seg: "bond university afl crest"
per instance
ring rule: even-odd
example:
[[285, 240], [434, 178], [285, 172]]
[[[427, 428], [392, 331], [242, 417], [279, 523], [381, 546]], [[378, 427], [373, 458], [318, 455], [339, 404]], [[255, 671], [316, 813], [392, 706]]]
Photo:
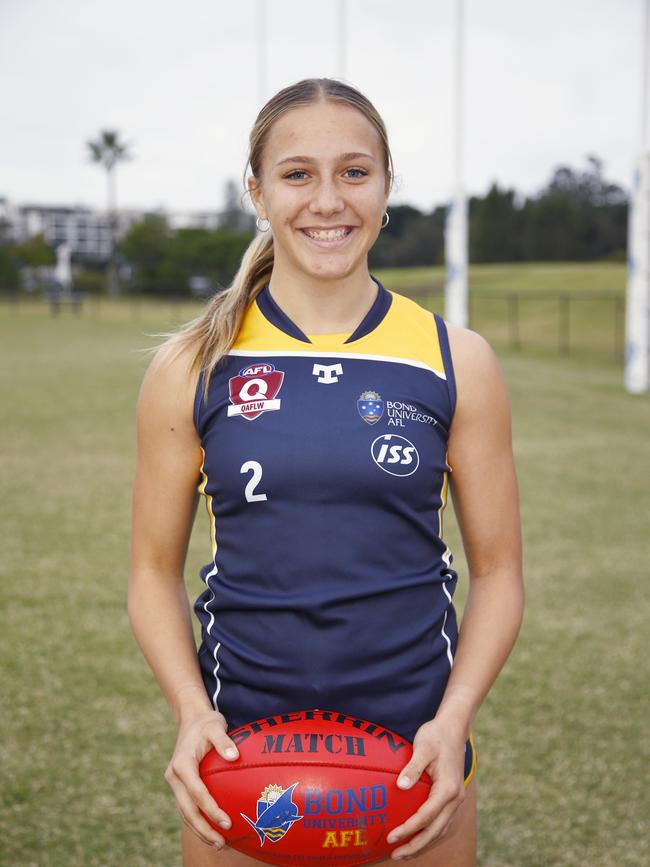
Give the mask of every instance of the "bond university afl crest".
[[384, 403], [381, 397], [376, 391], [369, 390], [362, 393], [357, 401], [357, 407], [360, 415], [368, 424], [375, 425], [381, 418], [384, 411]]
[[265, 412], [280, 409], [281, 399], [277, 397], [284, 379], [284, 372], [276, 369], [273, 364], [266, 362], [257, 362], [243, 368], [238, 375], [229, 379], [229, 395], [231, 404], [228, 408], [228, 416], [241, 416], [249, 420], [253, 420]]

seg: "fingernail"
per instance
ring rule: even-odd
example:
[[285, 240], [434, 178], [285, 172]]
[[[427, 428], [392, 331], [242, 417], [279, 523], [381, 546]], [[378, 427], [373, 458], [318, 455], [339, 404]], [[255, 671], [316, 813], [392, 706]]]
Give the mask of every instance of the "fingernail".
[[230, 747], [226, 749], [225, 754], [227, 758], [234, 759], [238, 756], [238, 753], [236, 749], [232, 747]]
[[227, 820], [222, 820], [218, 822], [219, 826], [225, 829], [227, 829], [231, 827], [231, 823]]
[[402, 788], [406, 788], [410, 786], [410, 781], [409, 777], [405, 776], [403, 776], [398, 779], [398, 785]]
[[399, 835], [393, 834], [392, 834], [388, 836], [387, 841], [390, 844], [397, 842], [400, 838]]

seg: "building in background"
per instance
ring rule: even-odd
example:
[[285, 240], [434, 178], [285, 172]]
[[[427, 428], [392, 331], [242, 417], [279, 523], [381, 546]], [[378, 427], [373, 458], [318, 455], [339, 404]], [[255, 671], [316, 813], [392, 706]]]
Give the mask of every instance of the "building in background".
[[[36, 203], [18, 204], [0, 196], [0, 243], [23, 243], [31, 237], [42, 234], [47, 244], [54, 248], [65, 242], [70, 246], [72, 260], [79, 265], [106, 265], [110, 255], [110, 233], [109, 216], [107, 210], [97, 210], [81, 205], [41, 205]], [[169, 226], [173, 231], [183, 228], [197, 228], [213, 231], [224, 228], [254, 232], [254, 218], [242, 210], [236, 215], [228, 204], [225, 211], [175, 212], [119, 209], [116, 214], [117, 223], [116, 236], [118, 241], [124, 237], [132, 225], [140, 221], [149, 213], [155, 213], [165, 217]]]
[[[54, 248], [63, 243], [67, 243], [76, 262], [80, 264], [105, 264], [110, 254], [110, 230], [108, 214], [104, 211], [96, 211], [83, 205], [43, 205], [35, 203], [17, 204], [0, 197], [0, 221], [5, 226], [4, 239], [13, 243], [23, 243], [33, 236], [42, 234], [47, 244]], [[133, 223], [141, 219], [143, 212], [123, 211], [118, 214], [118, 235], [122, 236]]]

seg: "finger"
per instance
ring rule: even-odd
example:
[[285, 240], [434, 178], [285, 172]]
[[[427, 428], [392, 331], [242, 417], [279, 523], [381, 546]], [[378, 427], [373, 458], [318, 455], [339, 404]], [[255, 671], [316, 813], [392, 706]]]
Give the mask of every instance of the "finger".
[[195, 806], [200, 807], [204, 814], [216, 824], [226, 823], [223, 827], [231, 827], [230, 817], [219, 805], [208, 789], [196, 770], [195, 765], [189, 762], [184, 762], [179, 760], [173, 764], [173, 774], [184, 789]]
[[178, 812], [182, 820], [184, 825], [204, 843], [212, 848], [221, 849], [225, 848], [228, 845], [221, 839], [214, 840], [206, 837], [202, 834], [198, 832], [196, 828], [191, 823], [183, 814], [177, 804]]
[[409, 837], [421, 830], [432, 822], [441, 807], [429, 797], [407, 821], [393, 829], [389, 832], [387, 840], [390, 843], [394, 843]]
[[464, 797], [464, 792], [458, 784], [434, 784], [427, 799], [406, 822], [390, 831], [388, 837], [388, 843], [394, 843], [409, 837], [432, 824], [448, 804]]
[[229, 761], [234, 761], [239, 758], [239, 752], [237, 746], [224, 730], [219, 722], [215, 724], [211, 724], [208, 730], [205, 734], [212, 744], [219, 755]]
[[183, 786], [176, 783], [174, 790], [177, 808], [185, 824], [201, 839], [208, 845], [212, 846], [217, 845], [221, 847], [225, 846], [225, 840], [223, 836], [217, 833], [200, 813], [198, 809]]
[[444, 836], [443, 831], [432, 832], [428, 827], [415, 836], [406, 845], [394, 849], [390, 856], [396, 860], [412, 857], [416, 855], [420, 855]]
[[411, 758], [398, 775], [397, 784], [401, 789], [408, 789], [412, 787], [421, 776], [425, 770], [437, 756], [437, 750], [432, 753], [432, 749], [429, 745], [426, 749], [421, 747], [415, 747], [412, 754]]
[[426, 847], [442, 838], [449, 828], [451, 824], [459, 803], [452, 802], [446, 806], [432, 823], [423, 829], [404, 845], [397, 848], [391, 853], [393, 858], [397, 859], [414, 855], [420, 853]]

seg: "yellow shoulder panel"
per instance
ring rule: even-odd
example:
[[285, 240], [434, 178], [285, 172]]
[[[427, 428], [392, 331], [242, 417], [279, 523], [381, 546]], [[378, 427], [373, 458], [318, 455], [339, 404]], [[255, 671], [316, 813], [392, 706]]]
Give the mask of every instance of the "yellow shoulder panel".
[[255, 301], [250, 304], [233, 348], [238, 354], [248, 351], [253, 353], [262, 352], [297, 353], [324, 352], [340, 355], [359, 355], [402, 359], [418, 362], [429, 367], [444, 378], [445, 374], [436, 323], [433, 314], [411, 299], [388, 289], [392, 297], [392, 303], [384, 319], [369, 333], [350, 344], [344, 343], [346, 335], [313, 335], [310, 343], [294, 338], [274, 325], [263, 315]]
[[416, 302], [389, 289], [393, 299], [392, 304], [386, 316], [376, 329], [354, 342], [355, 351], [414, 360], [422, 362], [443, 376], [445, 372], [438, 336], [437, 326], [432, 312], [425, 309]]

